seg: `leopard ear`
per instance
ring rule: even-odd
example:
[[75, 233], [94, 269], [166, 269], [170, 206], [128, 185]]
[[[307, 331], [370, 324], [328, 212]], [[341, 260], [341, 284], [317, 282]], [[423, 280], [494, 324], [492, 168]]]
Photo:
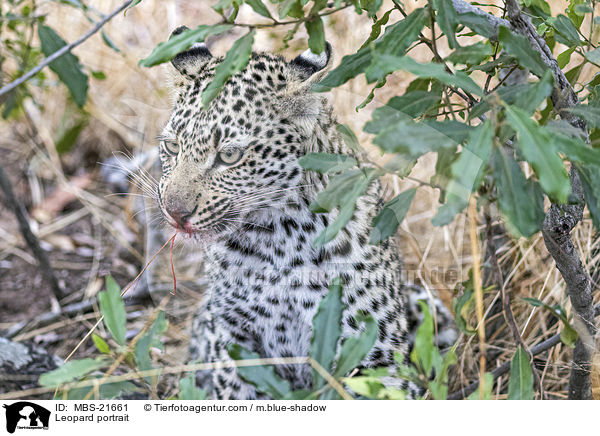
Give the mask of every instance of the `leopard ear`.
[[321, 77], [327, 70], [331, 63], [332, 53], [331, 45], [327, 42], [326, 42], [324, 51], [319, 54], [315, 54], [309, 49], [304, 52], [290, 62], [290, 66], [295, 70], [302, 81], [309, 80], [312, 82], [316, 76]]
[[[206, 62], [212, 58], [212, 56], [205, 43], [195, 43], [187, 50], [177, 54], [171, 61], [172, 65], [183, 75], [186, 76], [193, 75], [199, 72], [199, 71]], [[189, 29], [185, 26], [180, 26], [172, 32], [169, 38], [170, 39]]]

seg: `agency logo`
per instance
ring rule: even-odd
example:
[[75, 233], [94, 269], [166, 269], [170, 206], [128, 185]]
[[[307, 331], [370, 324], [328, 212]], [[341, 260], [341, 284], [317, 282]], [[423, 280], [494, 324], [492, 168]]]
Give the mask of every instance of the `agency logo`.
[[21, 401], [8, 405], [4, 405], [6, 417], [6, 428], [9, 433], [14, 433], [16, 429], [48, 429], [51, 412], [45, 408], [34, 403], [25, 401]]

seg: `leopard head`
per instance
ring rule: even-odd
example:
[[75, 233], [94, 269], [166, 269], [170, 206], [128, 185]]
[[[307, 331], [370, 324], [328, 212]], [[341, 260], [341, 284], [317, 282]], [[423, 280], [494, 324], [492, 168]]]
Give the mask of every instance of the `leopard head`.
[[[330, 46], [319, 56], [308, 51], [290, 61], [275, 55], [264, 53], [252, 53], [247, 66], [229, 79], [207, 108], [203, 107], [201, 99], [202, 92], [214, 77], [216, 69], [224, 59], [212, 56], [205, 44], [196, 44], [186, 51], [178, 54], [172, 61], [174, 104], [171, 116], [160, 137], [160, 154], [162, 173], [158, 189], [158, 200], [161, 211], [169, 224], [196, 240], [205, 241], [231, 231], [247, 221], [249, 215], [271, 208], [280, 208], [286, 201], [287, 193], [300, 189], [303, 173], [297, 160], [310, 149], [315, 127], [328, 110], [326, 99], [321, 95], [310, 92], [312, 84], [321, 79], [330, 62]], [[179, 28], [174, 33], [184, 30]]]

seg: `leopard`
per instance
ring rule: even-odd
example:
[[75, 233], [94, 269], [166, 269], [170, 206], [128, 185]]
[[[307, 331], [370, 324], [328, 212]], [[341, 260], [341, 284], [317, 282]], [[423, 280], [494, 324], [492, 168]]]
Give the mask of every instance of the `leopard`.
[[[320, 246], [313, 241], [336, 220], [340, 212], [316, 213], [310, 208], [329, 181], [329, 175], [303, 169], [298, 160], [309, 153], [353, 154], [336, 129], [338, 123], [326, 94], [313, 92], [313, 88], [325, 75], [331, 66], [332, 50], [330, 43], [319, 55], [309, 49], [290, 61], [279, 55], [265, 52], [251, 52], [246, 66], [228, 78], [208, 105], [202, 104], [203, 93], [215, 77], [225, 58], [213, 56], [205, 43], [197, 43], [173, 57], [169, 65], [173, 95], [173, 110], [159, 138], [159, 153], [162, 171], [158, 187], [158, 205], [165, 219], [187, 243], [204, 252], [205, 269], [210, 283], [193, 323], [189, 356], [193, 362], [225, 362], [212, 370], [196, 372], [196, 385], [207, 390], [214, 399], [264, 399], [270, 397], [240, 375], [227, 350], [233, 343], [264, 358], [289, 358], [308, 355], [313, 334], [312, 321], [333, 280], [341, 279], [343, 307], [340, 344], [348, 338], [358, 336], [364, 327], [364, 314], [370, 315], [378, 324], [377, 340], [361, 363], [361, 368], [387, 367], [392, 374], [399, 360], [406, 360], [410, 347], [410, 295], [419, 294], [402, 278], [403, 264], [397, 244], [389, 238], [376, 245], [369, 244], [370, 225], [383, 204], [381, 182], [375, 179], [358, 199], [349, 222], [328, 242]], [[292, 390], [312, 389], [312, 369], [307, 363], [274, 365], [275, 373], [288, 382]], [[394, 386], [414, 395], [414, 387], [399, 378]], [[443, 305], [436, 303], [438, 314], [452, 318]], [[184, 25], [173, 32], [175, 36], [187, 29]]]

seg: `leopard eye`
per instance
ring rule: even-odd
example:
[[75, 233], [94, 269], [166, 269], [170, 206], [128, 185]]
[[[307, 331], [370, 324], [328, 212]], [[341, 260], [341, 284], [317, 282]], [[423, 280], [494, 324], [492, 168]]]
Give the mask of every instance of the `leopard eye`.
[[170, 156], [175, 156], [178, 154], [179, 150], [179, 146], [175, 141], [164, 140], [162, 143], [163, 148], [167, 154], [172, 155]]
[[227, 165], [232, 165], [236, 163], [241, 159], [242, 155], [242, 151], [238, 149], [230, 149], [232, 150], [227, 150], [219, 152], [218, 157], [218, 162]]

